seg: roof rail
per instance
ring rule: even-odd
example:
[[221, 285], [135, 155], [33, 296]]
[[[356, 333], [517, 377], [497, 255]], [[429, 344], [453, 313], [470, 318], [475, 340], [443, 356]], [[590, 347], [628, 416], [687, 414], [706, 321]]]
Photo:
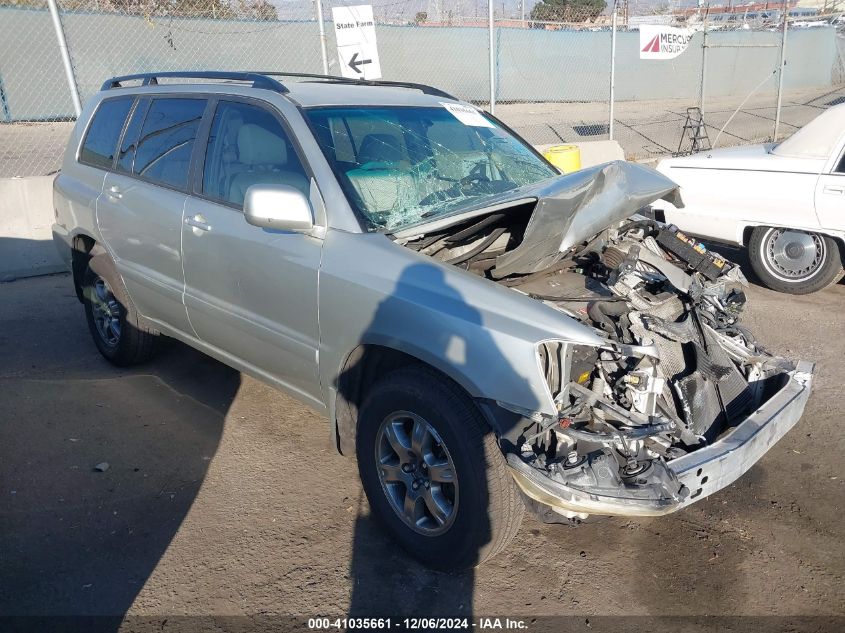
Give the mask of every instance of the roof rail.
[[103, 91], [121, 87], [122, 82], [134, 80], [142, 80], [142, 86], [157, 85], [160, 78], [210, 79], [252, 82], [252, 87], [270, 90], [283, 94], [289, 92], [288, 88], [272, 77], [284, 77], [314, 79], [330, 83], [340, 83], [352, 85], [379, 86], [405, 88], [417, 90], [425, 94], [454, 100], [458, 100], [455, 96], [428, 85], [409, 82], [355, 79], [340, 76], [306, 73], [268, 71], [264, 72], [253, 71], [247, 72], [210, 71], [169, 71], [165, 72], [140, 73], [114, 77], [106, 81], [101, 87]]
[[287, 88], [281, 83], [269, 77], [265, 73], [244, 72], [209, 71], [166, 71], [168, 72], [140, 73], [114, 77], [106, 81], [101, 87], [103, 91], [122, 87], [121, 82], [133, 80], [142, 80], [142, 86], [157, 85], [159, 78], [215, 79], [222, 80], [252, 82], [252, 87], [269, 90], [283, 94], [288, 92]]
[[458, 100], [456, 97], [437, 88], [424, 84], [393, 81], [356, 79], [339, 76], [308, 73], [284, 72], [268, 71], [258, 73], [270, 77], [276, 76], [281, 77], [316, 79], [322, 80], [328, 83], [341, 83], [353, 85], [363, 85], [393, 87], [405, 88], [418, 90], [428, 95], [437, 96], [454, 100]]

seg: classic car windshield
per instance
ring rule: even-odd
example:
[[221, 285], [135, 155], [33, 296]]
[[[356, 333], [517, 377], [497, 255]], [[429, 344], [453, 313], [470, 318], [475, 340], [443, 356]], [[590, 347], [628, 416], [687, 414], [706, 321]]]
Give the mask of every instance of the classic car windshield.
[[833, 107], [823, 112], [798, 131], [772, 149], [773, 154], [787, 157], [825, 159], [829, 157], [839, 142], [845, 122], [845, 108], [839, 107]]
[[474, 108], [445, 102], [441, 107], [364, 107], [346, 108], [326, 107], [305, 110], [321, 147], [354, 208], [369, 230], [394, 231], [472, 206], [479, 206], [488, 198], [556, 176], [557, 172], [509, 132]]

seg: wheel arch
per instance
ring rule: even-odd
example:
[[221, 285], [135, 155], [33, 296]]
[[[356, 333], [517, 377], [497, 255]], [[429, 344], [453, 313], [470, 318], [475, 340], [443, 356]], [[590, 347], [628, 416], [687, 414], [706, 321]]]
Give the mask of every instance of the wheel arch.
[[836, 243], [839, 249], [840, 259], [844, 269], [845, 267], [845, 235], [839, 234], [828, 234]]
[[80, 232], [73, 236], [71, 243], [71, 268], [74, 287], [77, 298], [81, 302], [83, 301], [82, 290], [82, 284], [85, 271], [91, 258], [97, 255], [107, 253], [106, 249], [93, 237], [85, 233]]
[[497, 426], [495, 417], [488, 406], [473, 395], [473, 389], [466, 377], [433, 364], [413, 353], [401, 350], [379, 343], [362, 343], [348, 354], [337, 375], [336, 384], [333, 423], [334, 438], [338, 452], [345, 456], [354, 457], [358, 418], [358, 411], [369, 389], [380, 377], [400, 368], [415, 365], [426, 368], [446, 380], [453, 383], [475, 402], [487, 422], [495, 431]]
[[757, 225], [746, 224], [741, 227], [741, 242], [742, 246], [747, 248], [749, 246], [752, 234]]

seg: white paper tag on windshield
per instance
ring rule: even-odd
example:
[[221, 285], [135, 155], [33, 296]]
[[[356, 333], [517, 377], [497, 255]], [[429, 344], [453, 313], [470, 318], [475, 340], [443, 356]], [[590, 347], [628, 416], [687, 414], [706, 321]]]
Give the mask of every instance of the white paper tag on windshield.
[[462, 123], [469, 126], [494, 128], [495, 126], [488, 120], [477, 110], [473, 107], [460, 104], [440, 102], [445, 108]]

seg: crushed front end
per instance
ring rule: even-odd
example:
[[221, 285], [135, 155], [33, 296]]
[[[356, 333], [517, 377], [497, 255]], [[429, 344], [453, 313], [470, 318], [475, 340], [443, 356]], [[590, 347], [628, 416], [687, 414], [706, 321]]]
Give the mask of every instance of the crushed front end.
[[513, 286], [602, 331], [608, 343], [598, 349], [552, 341], [541, 344], [537, 355], [558, 410], [557, 418], [531, 423], [507, 457], [517, 483], [528, 496], [571, 518], [589, 515], [658, 515], [674, 511], [728, 485], [748, 469], [799, 420], [811, 389], [813, 366], [806, 363], [796, 364], [768, 353], [740, 323], [746, 284], [740, 269], [677, 230], [642, 218], [607, 231], [571, 256], [571, 265]]
[[500, 439], [515, 480], [525, 494], [556, 516], [575, 521], [593, 515], [649, 516], [671, 513], [728, 485], [748, 469], [799, 420], [812, 388], [813, 364], [792, 362], [769, 353], [741, 323], [747, 283], [740, 268], [677, 229], [633, 213], [660, 197], [682, 206], [676, 185], [651, 169], [625, 163], [614, 163], [570, 176], [539, 194], [535, 205], [520, 201], [519, 206], [408, 240], [406, 246], [484, 277], [540, 301], [598, 333], [605, 344], [585, 347], [563, 340], [541, 341], [537, 347], [538, 367], [557, 415], [522, 413], [522, 421]]

